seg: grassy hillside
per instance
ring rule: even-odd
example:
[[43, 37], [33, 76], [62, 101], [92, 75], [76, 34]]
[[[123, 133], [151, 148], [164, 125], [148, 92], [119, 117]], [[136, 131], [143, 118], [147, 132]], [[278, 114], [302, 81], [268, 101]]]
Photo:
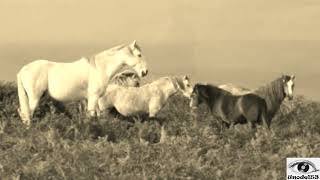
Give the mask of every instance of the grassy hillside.
[[197, 115], [190, 113], [187, 100], [178, 95], [173, 97], [161, 112], [158, 119], [163, 125], [163, 131], [155, 120], [142, 119], [136, 118], [126, 119], [108, 114], [97, 121], [89, 121], [84, 112], [79, 111], [77, 105], [69, 105], [67, 109], [73, 113], [72, 120], [52, 107], [52, 102], [48, 99], [43, 100], [40, 110], [36, 112], [33, 125], [28, 130], [19, 120], [16, 110], [18, 106], [15, 84], [9, 83], [1, 83], [0, 91], [0, 179], [145, 179], [262, 179], [285, 179], [285, 157], [320, 157], [320, 103], [309, 101], [298, 95], [292, 102], [286, 102], [272, 123], [271, 132], [259, 127], [256, 131], [252, 130], [246, 125], [240, 125], [230, 129], [221, 129], [218, 123], [207, 112], [206, 107], [201, 107]]

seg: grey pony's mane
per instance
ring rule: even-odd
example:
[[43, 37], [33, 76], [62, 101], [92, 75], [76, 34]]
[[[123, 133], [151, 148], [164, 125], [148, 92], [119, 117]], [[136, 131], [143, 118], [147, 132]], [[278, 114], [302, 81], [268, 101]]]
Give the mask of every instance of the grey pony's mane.
[[138, 75], [133, 71], [127, 70], [124, 71], [117, 74], [111, 79], [110, 83], [113, 84], [124, 86], [127, 86], [127, 82], [128, 78], [133, 78], [134, 75], [136, 79], [137, 78], [138, 81], [140, 81], [140, 79]]
[[266, 85], [255, 90], [254, 93], [255, 93], [261, 97], [264, 98], [267, 104], [267, 113], [270, 118], [273, 118], [276, 113], [279, 109], [281, 104], [285, 97], [284, 95], [283, 82], [283, 78], [279, 78], [271, 82]]

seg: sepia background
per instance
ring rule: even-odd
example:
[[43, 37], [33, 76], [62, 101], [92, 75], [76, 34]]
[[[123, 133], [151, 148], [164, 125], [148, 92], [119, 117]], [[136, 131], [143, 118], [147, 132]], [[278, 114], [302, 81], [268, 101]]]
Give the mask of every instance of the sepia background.
[[15, 81], [16, 74], [23, 65], [36, 59], [45, 59], [63, 62], [70, 62], [78, 59], [83, 56], [88, 56], [116, 45], [129, 42], [136, 39], [142, 48], [148, 60], [150, 71], [150, 77], [155, 78], [167, 75], [189, 74], [192, 78], [193, 82], [232, 83], [251, 88], [264, 84], [278, 77], [283, 73], [296, 73], [296, 92], [314, 100], [320, 100], [320, 70], [320, 2], [316, 0], [254, 0], [204, 0], [200, 1], [182, 0], [163, 0], [159, 1], [141, 0], [132, 1], [72, 0], [0, 0], [0, 80]]

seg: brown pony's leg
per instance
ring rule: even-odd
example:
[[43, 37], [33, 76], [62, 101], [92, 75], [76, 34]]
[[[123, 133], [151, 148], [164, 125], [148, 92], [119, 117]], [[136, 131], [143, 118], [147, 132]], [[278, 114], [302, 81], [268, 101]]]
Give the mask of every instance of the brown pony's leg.
[[264, 100], [263, 105], [260, 110], [259, 118], [259, 122], [263, 124], [263, 126], [264, 126], [268, 129], [270, 129], [271, 122], [271, 118], [268, 116], [267, 111], [267, 106]]
[[232, 123], [228, 123], [224, 121], [222, 121], [222, 126], [223, 124], [224, 128], [229, 128], [234, 126], [234, 124]]
[[256, 129], [256, 123], [251, 121], [248, 121], [249, 125], [249, 127], [250, 125], [252, 129]]
[[270, 130], [271, 121], [267, 115], [265, 114], [267, 113], [261, 113], [260, 116], [261, 122], [262, 120], [263, 126], [264, 126], [268, 129]]

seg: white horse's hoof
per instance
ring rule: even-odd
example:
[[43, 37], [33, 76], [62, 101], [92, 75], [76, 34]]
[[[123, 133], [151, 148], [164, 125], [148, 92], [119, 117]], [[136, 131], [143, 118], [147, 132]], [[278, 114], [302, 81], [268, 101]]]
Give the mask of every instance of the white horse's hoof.
[[31, 120], [22, 120], [22, 123], [29, 127], [30, 127], [31, 123]]
[[92, 110], [90, 110], [87, 112], [87, 116], [90, 117], [96, 117], [97, 116], [96, 111]]

